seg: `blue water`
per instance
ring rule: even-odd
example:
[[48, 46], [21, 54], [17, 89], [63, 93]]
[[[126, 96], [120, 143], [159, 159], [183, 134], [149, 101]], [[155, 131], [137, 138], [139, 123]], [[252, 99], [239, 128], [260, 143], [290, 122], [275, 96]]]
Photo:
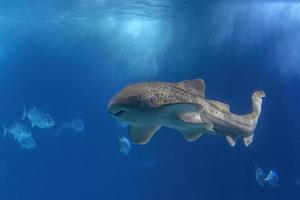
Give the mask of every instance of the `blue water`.
[[[299, 107], [300, 95], [300, 3], [293, 1], [213, 1], [202, 2], [189, 0], [182, 1], [166, 0], [131, 1], [103, 0], [38, 1], [33, 0], [0, 0], [0, 123], [10, 124], [21, 119], [23, 110], [22, 105], [35, 106], [50, 113], [56, 121], [56, 127], [49, 129], [32, 128], [32, 134], [36, 141], [36, 148], [28, 150], [24, 149], [12, 138], [0, 138], [0, 200], [58, 200], [62, 199], [83, 200], [152, 200], [157, 199], [184, 200], [225, 200], [282, 199], [295, 200], [300, 199], [300, 161], [299, 157], [300, 145], [299, 127], [300, 111]], [[187, 143], [179, 132], [165, 128], [161, 129], [148, 144], [141, 146], [133, 145], [129, 155], [122, 155], [119, 148], [119, 135], [126, 135], [126, 129], [107, 113], [107, 105], [111, 97], [126, 85], [142, 81], [177, 81], [202, 77], [206, 83], [206, 97], [229, 103], [233, 112], [242, 114], [251, 112], [251, 93], [261, 88], [266, 92], [261, 115], [256, 131], [253, 144], [246, 148], [241, 141], [232, 149], [222, 137], [207, 135], [192, 143]], [[255, 179], [255, 165], [268, 170], [275, 170], [279, 175], [279, 187], [260, 187]], [[53, 136], [61, 124], [79, 117], [84, 121], [84, 129], [82, 133], [67, 132]]]

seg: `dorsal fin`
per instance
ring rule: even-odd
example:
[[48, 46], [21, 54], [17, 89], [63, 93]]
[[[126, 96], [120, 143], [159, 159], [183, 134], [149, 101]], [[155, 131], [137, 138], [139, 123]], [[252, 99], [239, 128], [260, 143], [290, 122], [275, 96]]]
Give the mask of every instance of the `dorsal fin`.
[[161, 126], [159, 125], [145, 126], [129, 125], [129, 136], [133, 143], [140, 144], [145, 144], [150, 141], [150, 140], [155, 133]]
[[210, 103], [217, 107], [219, 109], [225, 112], [230, 112], [230, 106], [228, 104], [217, 101], [210, 100]]
[[200, 97], [205, 97], [205, 84], [204, 80], [200, 79], [194, 79], [192, 80], [186, 80], [176, 83], [176, 86], [195, 95], [202, 96]]

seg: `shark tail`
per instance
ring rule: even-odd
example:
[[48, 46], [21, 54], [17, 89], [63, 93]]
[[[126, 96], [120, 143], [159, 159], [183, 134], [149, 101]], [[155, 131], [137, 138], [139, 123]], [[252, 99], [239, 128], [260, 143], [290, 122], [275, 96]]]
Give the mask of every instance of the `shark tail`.
[[20, 119], [24, 120], [26, 118], [27, 114], [26, 107], [24, 103], [23, 106], [23, 111], [22, 118]]
[[2, 124], [3, 130], [3, 138], [5, 138], [8, 132], [6, 127], [5, 124]]
[[258, 91], [255, 91], [252, 96], [252, 113], [246, 116], [250, 119], [248, 120], [251, 120], [252, 128], [251, 131], [250, 129], [251, 135], [244, 137], [243, 140], [245, 145], [248, 146], [252, 143], [254, 135], [254, 131], [256, 127], [257, 123], [258, 120], [261, 113], [262, 102], [262, 98], [263, 98], [266, 96], [264, 91], [262, 90]]
[[266, 96], [264, 91], [262, 90], [258, 91], [257, 91], [253, 93], [252, 98], [252, 114], [251, 112], [250, 116], [254, 121], [255, 127], [256, 125], [256, 124], [260, 115], [261, 111], [262, 103], [262, 98]]

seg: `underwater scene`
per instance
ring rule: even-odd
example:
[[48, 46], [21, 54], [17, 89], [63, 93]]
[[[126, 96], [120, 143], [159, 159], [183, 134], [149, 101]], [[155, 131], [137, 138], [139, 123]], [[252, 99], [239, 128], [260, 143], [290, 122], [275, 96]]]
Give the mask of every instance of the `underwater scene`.
[[300, 117], [300, 2], [288, 0], [78, 0], [0, 0], [0, 166], [0, 200], [231, 200], [300, 200], [300, 133], [298, 128]]

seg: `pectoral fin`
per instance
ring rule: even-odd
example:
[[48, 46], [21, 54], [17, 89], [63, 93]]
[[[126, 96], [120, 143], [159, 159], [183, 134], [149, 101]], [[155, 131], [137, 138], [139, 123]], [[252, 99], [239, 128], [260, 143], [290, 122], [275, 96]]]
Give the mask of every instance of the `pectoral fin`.
[[183, 135], [186, 141], [191, 142], [195, 141], [196, 140], [203, 135], [203, 132], [193, 133], [188, 133], [182, 132]]
[[161, 126], [159, 125], [148, 126], [144, 126], [130, 125], [129, 128], [129, 137], [133, 143], [140, 144], [145, 144], [150, 141], [150, 140], [155, 133]]
[[237, 138], [234, 136], [230, 135], [226, 135], [225, 137], [227, 141], [230, 145], [230, 146], [234, 147], [236, 144]]
[[253, 141], [254, 133], [249, 136], [243, 138], [244, 143], [246, 147], [250, 145]]

